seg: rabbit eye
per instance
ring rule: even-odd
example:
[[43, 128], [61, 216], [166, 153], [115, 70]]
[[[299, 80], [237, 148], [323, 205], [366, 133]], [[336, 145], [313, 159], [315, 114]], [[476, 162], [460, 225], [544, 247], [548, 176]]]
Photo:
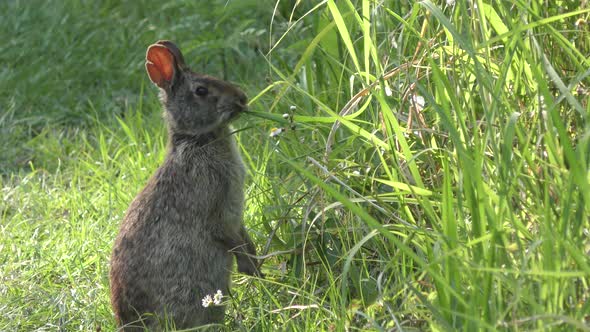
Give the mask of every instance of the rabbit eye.
[[204, 87], [200, 86], [202, 87], [197, 87], [195, 91], [195, 94], [199, 96], [204, 96], [208, 94], [208, 89], [205, 87]]

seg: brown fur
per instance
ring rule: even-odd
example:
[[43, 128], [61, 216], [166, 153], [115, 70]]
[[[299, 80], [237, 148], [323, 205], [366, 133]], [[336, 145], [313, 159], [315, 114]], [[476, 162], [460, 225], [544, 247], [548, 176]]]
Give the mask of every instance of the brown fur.
[[[230, 273], [233, 263], [232, 252], [236, 257], [239, 271], [251, 275], [260, 275], [256, 261], [248, 255], [255, 255], [255, 249], [242, 223], [244, 166], [227, 123], [246, 108], [246, 97], [242, 91], [227, 82], [191, 72], [186, 66], [180, 50], [171, 42], [161, 41], [149, 47], [146, 57], [146, 67], [151, 80], [160, 87], [169, 133], [167, 154], [165, 160], [130, 206], [122, 223], [112, 253], [110, 274], [111, 300], [118, 325], [129, 331], [135, 330], [131, 325], [158, 329], [158, 319], [171, 319], [177, 328], [186, 328], [211, 323], [223, 323], [224, 308], [220, 306], [203, 308], [200, 299], [220, 289], [226, 295], [230, 286]], [[198, 86], [209, 91], [203, 96], [196, 93]]]

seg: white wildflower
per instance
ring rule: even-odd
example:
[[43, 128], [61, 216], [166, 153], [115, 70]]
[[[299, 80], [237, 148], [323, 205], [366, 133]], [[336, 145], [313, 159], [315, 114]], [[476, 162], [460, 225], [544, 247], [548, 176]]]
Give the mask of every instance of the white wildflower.
[[412, 103], [414, 107], [415, 107], [417, 111], [421, 111], [424, 107], [425, 105], [425, 101], [424, 97], [417, 95], [413, 95], [412, 98]]
[[282, 116], [284, 119], [288, 119], [290, 116], [288, 113], [284, 113]]
[[223, 295], [221, 290], [217, 290], [213, 297], [213, 301], [215, 305], [220, 305], [222, 301]]
[[283, 128], [272, 128], [269, 135], [271, 137], [275, 137], [281, 134], [284, 130]]
[[213, 303], [213, 299], [212, 299], [211, 295], [207, 294], [202, 300], [202, 306], [206, 308], [207, 307], [208, 307]]
[[290, 111], [292, 112], [296, 110], [296, 106], [295, 105], [291, 105], [290, 107]]
[[393, 38], [392, 36], [391, 41], [392, 47], [396, 49], [398, 48], [398, 44], [394, 36]]
[[390, 87], [389, 86], [385, 86], [385, 90], [384, 88], [386, 96], [392, 96], [393, 93]]

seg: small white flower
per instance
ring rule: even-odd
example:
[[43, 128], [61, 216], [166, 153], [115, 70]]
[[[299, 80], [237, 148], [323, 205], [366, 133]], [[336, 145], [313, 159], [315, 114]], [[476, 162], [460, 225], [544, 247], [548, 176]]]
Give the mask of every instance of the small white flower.
[[217, 290], [213, 297], [213, 301], [215, 305], [220, 305], [222, 301], [223, 295], [221, 290]]
[[391, 40], [392, 47], [396, 49], [398, 48], [398, 45], [396, 40], [395, 37], [392, 37]]
[[415, 107], [417, 111], [421, 111], [424, 107], [425, 105], [425, 101], [424, 97], [417, 95], [413, 95], [412, 98], [412, 103], [414, 107]]
[[284, 113], [282, 116], [284, 119], [288, 119], [290, 116], [288, 113]]
[[283, 128], [272, 128], [269, 135], [271, 137], [275, 137], [281, 134], [284, 130]]
[[358, 176], [360, 175], [360, 172], [358, 170], [354, 170], [352, 173], [353, 175]]
[[385, 86], [385, 90], [384, 88], [386, 96], [392, 96], [393, 93], [390, 87], [389, 86]]
[[446, 2], [448, 6], [452, 6], [455, 5], [455, 0], [447, 0]]
[[296, 110], [296, 106], [292, 105], [290, 107], [290, 111], [295, 111]]
[[206, 308], [207, 307], [208, 307], [213, 303], [213, 299], [212, 299], [211, 295], [207, 294], [202, 300], [202, 306]]

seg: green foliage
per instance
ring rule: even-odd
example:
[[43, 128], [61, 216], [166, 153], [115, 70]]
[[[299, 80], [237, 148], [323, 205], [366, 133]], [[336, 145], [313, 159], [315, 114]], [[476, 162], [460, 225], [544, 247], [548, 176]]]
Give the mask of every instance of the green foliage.
[[[137, 2], [1, 2], [2, 72], [0, 79], [0, 136], [2, 140], [0, 226], [0, 330], [66, 330], [115, 329], [108, 299], [108, 257], [123, 211], [164, 156], [165, 136], [155, 90], [144, 76], [143, 56], [146, 46], [158, 39], [176, 40], [195, 69], [238, 82], [251, 97], [251, 111], [236, 123], [238, 139], [249, 170], [246, 221], [264, 259], [265, 281], [236, 276], [228, 313], [228, 330], [296, 330], [589, 330], [590, 316], [590, 107], [588, 102], [590, 57], [589, 8], [574, 2], [432, 1], [213, 1], [205, 7], [201, 2], [181, 1], [170, 4], [144, 0]], [[268, 137], [273, 126], [283, 129], [278, 136]]]

